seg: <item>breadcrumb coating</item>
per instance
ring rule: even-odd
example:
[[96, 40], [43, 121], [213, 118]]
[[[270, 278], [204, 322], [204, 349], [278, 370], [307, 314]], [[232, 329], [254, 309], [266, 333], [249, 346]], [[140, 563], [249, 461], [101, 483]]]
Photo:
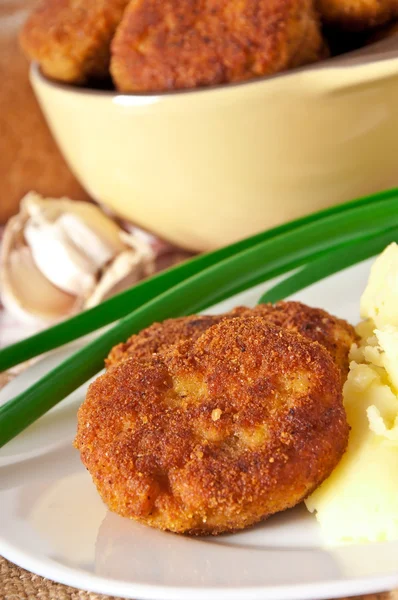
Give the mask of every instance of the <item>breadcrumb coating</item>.
[[244, 315], [250, 315], [261, 316], [273, 324], [299, 333], [310, 340], [318, 342], [328, 350], [338, 366], [344, 381], [348, 372], [349, 364], [348, 354], [351, 346], [358, 338], [353, 327], [346, 321], [333, 316], [321, 309], [310, 307], [298, 302], [281, 302], [274, 304], [260, 304], [253, 308], [240, 306], [227, 313], [214, 316], [193, 316], [167, 320], [162, 323], [156, 323], [113, 348], [106, 361], [108, 367], [131, 356], [149, 358], [167, 346], [186, 339], [194, 340], [212, 325], [224, 319], [234, 318]]
[[90, 79], [99, 79], [109, 77], [110, 49], [111, 41], [129, 0], [42, 0], [31, 14], [22, 31], [20, 38], [23, 49], [29, 58], [38, 61], [44, 74], [51, 78], [70, 83], [84, 84]]
[[280, 301], [274, 305], [270, 304], [260, 304], [252, 309], [246, 309], [239, 307], [235, 310], [236, 314], [251, 314], [261, 316], [273, 324], [299, 333], [308, 339], [319, 343], [328, 351], [341, 371], [343, 381], [345, 381], [349, 368], [349, 352], [352, 344], [359, 339], [353, 326], [346, 321], [338, 318], [321, 309], [310, 307], [302, 303], [290, 301]]
[[149, 359], [152, 355], [157, 353], [165, 347], [180, 341], [188, 339], [196, 340], [204, 331], [224, 318], [224, 314], [215, 316], [205, 315], [204, 316], [196, 315], [172, 319], [168, 319], [161, 323], [155, 323], [143, 330], [139, 333], [132, 336], [125, 342], [117, 345], [111, 350], [105, 362], [108, 367], [133, 356], [137, 359]]
[[312, 0], [183, 0], [133, 0], [129, 5], [112, 43], [111, 73], [117, 88], [124, 92], [145, 92], [194, 88], [229, 82], [236, 82], [271, 74], [316, 61], [325, 57], [325, 44], [322, 37], [317, 13]]
[[111, 510], [154, 527], [180, 533], [213, 534], [241, 529], [297, 504], [319, 485], [331, 472], [342, 456], [348, 440], [348, 428], [342, 402], [340, 374], [330, 355], [319, 343], [310, 341], [299, 334], [273, 325], [260, 316], [243, 316], [223, 320], [204, 331], [196, 340], [188, 339], [162, 349], [147, 358], [143, 353], [117, 363], [91, 385], [78, 415], [78, 429], [75, 444], [103, 499]]

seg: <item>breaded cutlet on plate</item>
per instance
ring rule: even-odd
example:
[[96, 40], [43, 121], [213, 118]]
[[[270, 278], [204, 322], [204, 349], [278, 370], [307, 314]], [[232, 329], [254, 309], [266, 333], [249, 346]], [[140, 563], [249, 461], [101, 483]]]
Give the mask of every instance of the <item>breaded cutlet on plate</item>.
[[298, 302], [281, 302], [274, 304], [260, 304], [253, 308], [240, 306], [227, 313], [216, 315], [192, 316], [166, 320], [162, 323], [156, 323], [137, 334], [130, 337], [126, 342], [119, 344], [112, 349], [106, 361], [108, 367], [131, 356], [140, 357], [149, 357], [163, 349], [167, 346], [188, 339], [195, 340], [208, 328], [221, 320], [233, 318], [244, 315], [250, 315], [261, 316], [273, 324], [299, 333], [310, 340], [318, 342], [326, 348], [332, 356], [341, 371], [343, 379], [347, 376], [349, 363], [348, 356], [351, 345], [358, 339], [353, 327], [344, 320], [333, 316], [321, 309], [310, 307]]
[[189, 339], [164, 348], [154, 355], [132, 357], [117, 363], [91, 385], [78, 414], [78, 429], [75, 444], [104, 501], [112, 511], [154, 527], [179, 533], [214, 534], [242, 529], [297, 504], [316, 488], [332, 471], [345, 451], [349, 430], [343, 406], [340, 373], [329, 352], [318, 343], [307, 340], [298, 333], [275, 326], [258, 316], [242, 316], [223, 320], [207, 329], [195, 340]]

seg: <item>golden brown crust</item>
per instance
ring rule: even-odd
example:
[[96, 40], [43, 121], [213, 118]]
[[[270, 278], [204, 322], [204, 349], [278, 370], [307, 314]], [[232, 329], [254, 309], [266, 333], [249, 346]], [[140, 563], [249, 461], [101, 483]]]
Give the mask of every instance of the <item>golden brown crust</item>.
[[31, 15], [21, 33], [21, 44], [28, 57], [39, 62], [44, 73], [51, 78], [67, 82], [83, 84], [90, 78], [103, 78], [109, 76], [110, 44], [117, 26], [122, 18], [123, 12], [129, 0], [42, 0]]
[[161, 350], [170, 345], [188, 339], [195, 340], [206, 330], [211, 326], [219, 322], [225, 315], [218, 315], [214, 316], [206, 315], [193, 315], [193, 316], [168, 319], [160, 323], [155, 323], [143, 330], [138, 334], [131, 336], [126, 342], [116, 345], [111, 351], [105, 362], [108, 368], [117, 363], [133, 356], [137, 359], [150, 359], [152, 355], [157, 353]]
[[274, 325], [298, 332], [309, 340], [318, 342], [328, 350], [341, 372], [344, 381], [349, 371], [349, 352], [352, 344], [358, 340], [354, 327], [344, 320], [336, 317], [321, 309], [310, 307], [299, 302], [287, 301], [282, 301], [275, 304], [260, 304], [251, 310], [241, 306], [234, 310], [236, 314], [241, 315], [246, 313], [261, 316]]
[[359, 31], [369, 29], [384, 24], [393, 19], [398, 17], [398, 0], [318, 0], [318, 7], [323, 21], [328, 25], [351, 31]]
[[298, 503], [327, 477], [340, 459], [347, 444], [348, 428], [342, 403], [340, 376], [328, 352], [317, 343], [308, 341], [298, 334], [270, 325], [262, 317], [241, 317], [222, 321], [208, 329], [195, 341], [188, 340], [167, 348], [148, 360], [128, 359], [114, 366], [92, 384], [78, 414], [78, 430], [75, 444], [103, 499], [113, 511], [161, 529], [198, 534], [214, 534], [243, 528]]
[[349, 364], [348, 354], [351, 346], [358, 339], [352, 326], [345, 321], [337, 318], [320, 309], [310, 307], [298, 302], [280, 302], [274, 305], [270, 304], [262, 304], [252, 308], [240, 306], [229, 312], [214, 316], [193, 316], [167, 320], [162, 323], [156, 323], [113, 348], [106, 361], [107, 368], [131, 356], [148, 359], [154, 354], [174, 343], [188, 339], [195, 340], [209, 327], [223, 319], [247, 315], [261, 316], [273, 324], [299, 333], [310, 340], [318, 342], [329, 351], [341, 371], [344, 380], [348, 372]]
[[135, 0], [129, 4], [112, 43], [111, 73], [117, 88], [124, 92], [143, 92], [192, 88], [223, 83], [240, 81], [271, 74], [293, 67], [316, 61], [324, 56], [325, 48], [312, 0], [183, 0]]

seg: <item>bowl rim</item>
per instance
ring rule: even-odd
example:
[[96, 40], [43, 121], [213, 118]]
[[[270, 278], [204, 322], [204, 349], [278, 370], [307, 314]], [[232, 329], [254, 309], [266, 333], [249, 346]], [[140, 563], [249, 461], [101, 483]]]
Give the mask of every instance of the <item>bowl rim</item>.
[[[185, 96], [193, 96], [213, 93], [227, 93], [240, 88], [247, 87], [253, 88], [265, 85], [280, 79], [289, 79], [320, 70], [330, 69], [338, 67], [344, 69], [360, 66], [367, 57], [375, 62], [384, 60], [386, 58], [383, 54], [384, 46], [390, 47], [392, 36], [366, 45], [351, 51], [309, 64], [279, 72], [271, 75], [266, 75], [238, 82], [217, 84], [204, 87], [141, 93], [137, 92], [122, 92], [115, 89], [97, 89], [59, 81], [47, 77], [42, 71], [37, 61], [32, 61], [30, 65], [30, 77], [39, 81], [46, 86], [72, 94], [81, 95], [97, 96], [107, 98], [115, 98], [137, 99], [137, 103], [148, 104], [161, 100], [168, 100]], [[375, 53], [372, 57], [372, 50], [380, 50], [379, 54]], [[395, 37], [398, 43], [398, 33]]]
[[[36, 61], [32, 61], [30, 67], [31, 76], [40, 81], [49, 87], [80, 95], [89, 95], [105, 97], [124, 97], [142, 99], [161, 99], [174, 98], [184, 96], [193, 96], [199, 94], [214, 92], [225, 92], [237, 88], [241, 88], [245, 86], [249, 86], [253, 87], [283, 77], [290, 77], [306, 71], [314, 70], [326, 61], [320, 61], [299, 67], [269, 75], [254, 78], [238, 82], [217, 84], [195, 88], [147, 92], [122, 92], [115, 89], [97, 89], [93, 87], [87, 87], [55, 80], [45, 75], [40, 68], [40, 64]], [[339, 57], [335, 57], [326, 60], [328, 61]]]

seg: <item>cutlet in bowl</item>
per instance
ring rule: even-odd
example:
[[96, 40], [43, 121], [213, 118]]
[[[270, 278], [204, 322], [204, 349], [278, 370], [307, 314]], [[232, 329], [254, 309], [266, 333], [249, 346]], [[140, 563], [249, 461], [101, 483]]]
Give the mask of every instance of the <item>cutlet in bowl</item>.
[[310, 341], [299, 334], [270, 324], [261, 316], [242, 316], [223, 320], [204, 331], [196, 340], [188, 339], [163, 348], [150, 356], [133, 356], [116, 364], [90, 386], [86, 399], [79, 411], [75, 444], [103, 499], [111, 510], [154, 527], [179, 533], [214, 534], [242, 529], [299, 503], [329, 475], [344, 453], [348, 438], [348, 428], [342, 402], [340, 373], [331, 356], [319, 343]]
[[[183, 248], [199, 252], [218, 248], [295, 218], [375, 191], [383, 181], [385, 189], [397, 185], [398, 59], [394, 41], [363, 50], [357, 55], [335, 56], [329, 61], [328, 41], [323, 34], [339, 39], [338, 51], [359, 46], [355, 35], [345, 32], [350, 42], [341, 44], [341, 25], [327, 25], [336, 11], [343, 22], [346, 14], [372, 24], [393, 16], [397, 0], [280, 0], [41, 0], [21, 33], [25, 54], [34, 61], [30, 78], [46, 119], [69, 165], [90, 196], [119, 215]], [[371, 32], [365, 30], [360, 36], [365, 42]]]
[[63, 82], [83, 84], [92, 79], [101, 79], [109, 76], [110, 51], [111, 41], [129, 0], [51, 0], [41, 0], [30, 16], [21, 33], [21, 44], [28, 57], [39, 62], [43, 73], [49, 77]]
[[323, 21], [325, 24], [349, 31], [355, 31], [370, 30], [375, 27], [386, 23], [394, 19], [398, 18], [398, 0], [317, 0], [318, 7]]
[[201, 0], [136, 0], [128, 5], [112, 43], [111, 73], [118, 89], [123, 92], [147, 92], [192, 88], [251, 79], [256, 77], [273, 74], [290, 68], [314, 62], [326, 56], [318, 15], [311, 0], [212, 0], [205, 2]]

